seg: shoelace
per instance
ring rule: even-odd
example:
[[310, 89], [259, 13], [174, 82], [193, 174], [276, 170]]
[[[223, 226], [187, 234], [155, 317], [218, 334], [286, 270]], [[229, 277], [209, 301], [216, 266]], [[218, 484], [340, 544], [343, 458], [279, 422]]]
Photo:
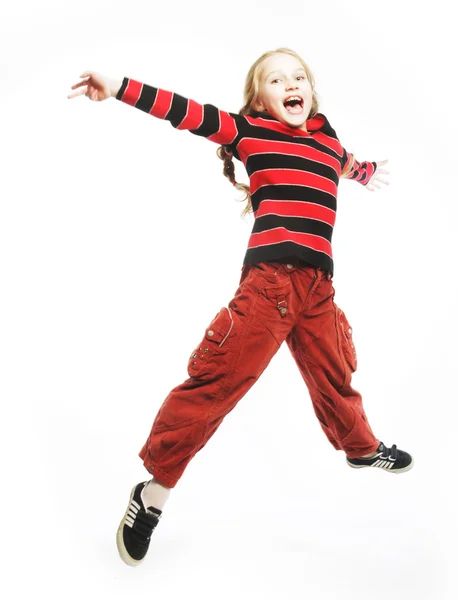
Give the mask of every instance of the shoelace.
[[398, 458], [398, 454], [397, 447], [394, 443], [390, 449], [385, 446], [384, 446], [381, 457], [385, 458], [389, 458], [390, 457], [396, 460]]

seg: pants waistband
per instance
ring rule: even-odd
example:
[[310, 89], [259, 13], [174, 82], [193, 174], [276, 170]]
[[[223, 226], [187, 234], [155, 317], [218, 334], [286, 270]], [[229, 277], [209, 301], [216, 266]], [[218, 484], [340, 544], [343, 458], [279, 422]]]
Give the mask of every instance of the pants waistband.
[[323, 277], [329, 280], [333, 278], [331, 272], [323, 268], [305, 262], [300, 259], [296, 258], [290, 258], [292, 259], [287, 259], [275, 261], [272, 261], [273, 264], [281, 264], [285, 268], [287, 272], [291, 272], [297, 269], [308, 270], [312, 270], [318, 273], [322, 273]]

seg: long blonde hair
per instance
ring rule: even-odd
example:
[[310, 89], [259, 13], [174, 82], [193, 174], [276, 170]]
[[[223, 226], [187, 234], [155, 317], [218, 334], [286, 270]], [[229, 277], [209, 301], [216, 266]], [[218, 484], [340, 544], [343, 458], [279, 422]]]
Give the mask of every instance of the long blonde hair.
[[[253, 116], [258, 114], [254, 107], [257, 101], [259, 93], [260, 72], [263, 61], [273, 55], [280, 53], [290, 55], [294, 57], [300, 62], [306, 73], [309, 82], [312, 88], [312, 104], [308, 119], [313, 118], [318, 112], [318, 102], [315, 90], [315, 81], [312, 73], [310, 69], [303, 59], [295, 52], [287, 48], [279, 48], [279, 49], [267, 52], [260, 56], [251, 67], [246, 77], [244, 89], [244, 104], [238, 113], [241, 115]], [[246, 201], [246, 205], [242, 213], [242, 217], [253, 211], [249, 186], [236, 182], [232, 155], [225, 146], [220, 146], [217, 150], [217, 154], [220, 159], [224, 161], [223, 173], [234, 186], [237, 190], [241, 191], [245, 194], [240, 201]]]

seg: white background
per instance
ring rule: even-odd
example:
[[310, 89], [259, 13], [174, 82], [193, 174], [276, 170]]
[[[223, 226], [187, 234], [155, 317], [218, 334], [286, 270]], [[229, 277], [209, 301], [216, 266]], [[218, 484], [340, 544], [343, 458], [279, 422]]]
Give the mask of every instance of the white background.
[[[1, 112], [0, 302], [2, 570], [0, 585], [11, 598], [140, 598], [380, 600], [439, 600], [456, 598], [455, 535], [457, 317], [456, 313], [456, 35], [450, 2], [235, 1], [231, 2], [18, 1], [0, 14]], [[123, 565], [116, 552], [115, 533], [134, 484], [148, 477], [137, 454], [168, 391], [186, 378], [187, 358], [216, 312], [228, 303], [236, 289], [252, 221], [239, 218], [242, 209], [215, 153], [218, 146], [112, 100], [98, 104], [83, 97], [70, 101], [65, 98], [85, 68], [118, 77], [129, 76], [235, 112], [240, 109], [245, 75], [260, 53], [286, 45], [302, 55], [315, 75], [321, 106], [345, 146], [360, 160], [389, 160], [391, 186], [374, 194], [352, 181], [341, 181], [334, 239], [336, 300], [351, 321], [360, 364], [352, 382], [363, 395], [366, 410], [377, 437], [414, 453], [416, 468], [398, 477], [375, 471], [348, 469], [344, 455], [330, 447], [313, 413], [309, 396], [286, 347], [282, 347], [261, 379], [192, 462], [170, 498], [145, 563], [135, 570]], [[237, 179], [248, 181], [239, 162]]]

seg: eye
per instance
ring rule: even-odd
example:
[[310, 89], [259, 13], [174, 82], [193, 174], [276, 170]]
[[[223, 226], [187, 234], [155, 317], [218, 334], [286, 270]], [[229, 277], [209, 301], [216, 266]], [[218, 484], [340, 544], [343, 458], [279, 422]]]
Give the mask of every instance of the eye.
[[281, 81], [281, 79], [277, 78], [271, 81], [273, 82], [270, 83], [276, 83]]
[[303, 76], [297, 76], [296, 79], [299, 80], [303, 80], [306, 78]]

